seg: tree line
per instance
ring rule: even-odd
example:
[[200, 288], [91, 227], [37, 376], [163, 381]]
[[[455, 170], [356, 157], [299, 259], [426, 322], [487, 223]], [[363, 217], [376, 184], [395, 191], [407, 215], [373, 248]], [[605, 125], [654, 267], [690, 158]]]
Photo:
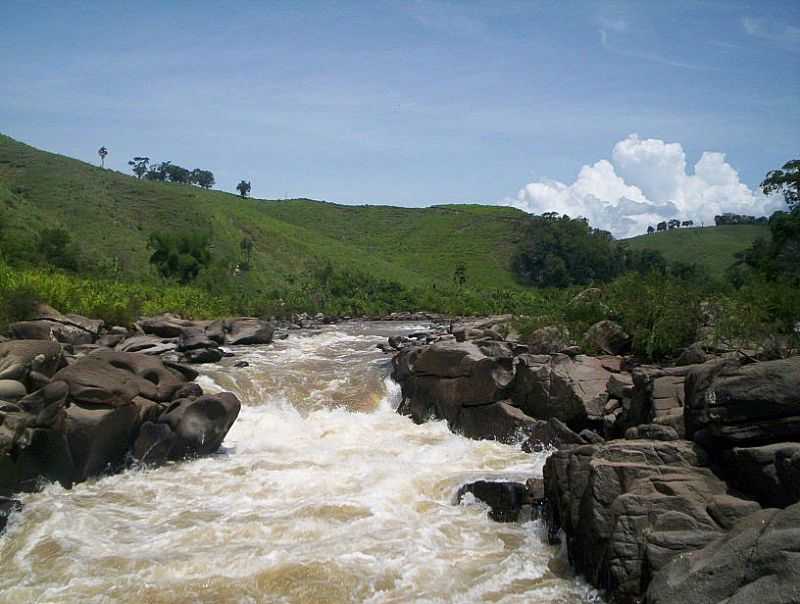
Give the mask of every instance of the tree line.
[[[195, 185], [205, 189], [211, 189], [215, 184], [214, 174], [210, 170], [196, 169], [191, 170], [168, 161], [151, 164], [150, 158], [145, 156], [137, 156], [127, 162], [136, 178], [153, 181]], [[236, 189], [242, 198], [248, 197], [252, 189], [250, 181], [241, 180], [237, 185]], [[107, 147], [101, 146], [97, 152], [103, 169], [105, 160], [109, 153]]]
[[128, 164], [137, 178], [160, 182], [170, 182], [184, 184], [192, 184], [208, 190], [213, 187], [215, 183], [214, 175], [210, 170], [196, 169], [191, 170], [168, 161], [150, 164], [150, 157], [138, 156], [129, 161]]

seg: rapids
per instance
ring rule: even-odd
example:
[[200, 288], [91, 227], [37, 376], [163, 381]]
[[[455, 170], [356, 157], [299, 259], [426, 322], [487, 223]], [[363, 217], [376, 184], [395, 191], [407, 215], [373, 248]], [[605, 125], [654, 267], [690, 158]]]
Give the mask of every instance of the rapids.
[[[22, 496], [25, 510], [13, 516], [0, 543], [0, 602], [7, 603], [250, 603], [549, 602], [566, 603], [594, 601], [597, 597], [585, 584], [570, 575], [557, 549], [544, 544], [542, 523], [498, 524], [489, 520], [482, 504], [452, 505], [456, 490], [462, 483], [485, 477], [522, 478], [541, 474], [545, 455], [527, 455], [516, 447], [454, 436], [441, 421], [418, 426], [395, 413], [400, 389], [388, 378], [389, 358], [374, 347], [389, 335], [423, 329], [411, 324], [349, 323], [313, 332], [298, 332], [270, 346], [233, 348], [237, 356], [203, 368], [199, 381], [206, 391], [231, 390], [241, 397], [244, 407], [218, 455], [152, 469], [137, 469], [81, 484], [69, 491], [52, 484], [39, 493]], [[251, 363], [247, 368], [232, 368], [239, 359]]]

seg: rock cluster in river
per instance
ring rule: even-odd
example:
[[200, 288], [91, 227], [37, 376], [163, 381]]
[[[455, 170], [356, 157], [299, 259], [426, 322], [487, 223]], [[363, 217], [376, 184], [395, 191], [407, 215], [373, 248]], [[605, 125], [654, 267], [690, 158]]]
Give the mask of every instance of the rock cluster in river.
[[[470, 437], [519, 442], [530, 452], [552, 445], [558, 449], [548, 459], [544, 470], [545, 510], [552, 540], [565, 539], [570, 560], [578, 571], [618, 602], [750, 602], [757, 591], [759, 601], [780, 602], [800, 601], [800, 524], [800, 357], [760, 362], [747, 357], [713, 357], [697, 346], [686, 351], [674, 367], [636, 366], [630, 358], [615, 354], [588, 356], [569, 346], [569, 336], [554, 328], [539, 330], [525, 345], [503, 337], [495, 320], [451, 327], [450, 333], [394, 346], [393, 376], [401, 385], [403, 399], [397, 411], [421, 422], [433, 418], [446, 420], [452, 430]], [[613, 325], [594, 326], [595, 348], [614, 354], [625, 351], [625, 335]], [[477, 487], [490, 500], [508, 501], [522, 497], [522, 486]], [[765, 599], [759, 586], [777, 586]]]
[[75, 315], [64, 315], [47, 306], [37, 306], [33, 319], [9, 325], [10, 338], [0, 342], [0, 530], [10, 512], [18, 507], [12, 494], [39, 489], [45, 481], [56, 481], [68, 488], [91, 477], [118, 470], [133, 462], [153, 465], [215, 452], [240, 412], [240, 401], [230, 392], [208, 395], [193, 381], [199, 373], [186, 363], [219, 361], [224, 354], [221, 345], [247, 345], [271, 343], [275, 330], [269, 322], [249, 317], [212, 321], [187, 321], [172, 315], [141, 319], [132, 330], [117, 327], [105, 328], [102, 322]]

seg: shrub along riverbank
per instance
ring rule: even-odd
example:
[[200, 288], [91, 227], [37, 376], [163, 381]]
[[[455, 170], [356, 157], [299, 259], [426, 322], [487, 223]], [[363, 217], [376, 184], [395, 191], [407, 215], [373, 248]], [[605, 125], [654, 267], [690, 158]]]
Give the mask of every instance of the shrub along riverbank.
[[632, 339], [632, 352], [643, 359], [656, 360], [673, 356], [699, 339], [709, 346], [720, 344], [747, 348], [754, 344], [785, 348], [799, 347], [796, 323], [800, 317], [800, 290], [791, 283], [752, 277], [740, 289], [704, 278], [687, 278], [655, 272], [646, 274], [630, 273], [592, 289], [592, 295], [575, 297], [585, 288], [520, 290], [506, 289], [484, 290], [437, 284], [413, 289], [352, 271], [338, 271], [323, 263], [281, 288], [267, 291], [252, 287], [246, 276], [224, 282], [202, 279], [192, 286], [154, 279], [144, 282], [117, 281], [34, 267], [12, 267], [0, 258], [0, 329], [10, 322], [26, 319], [33, 301], [43, 302], [63, 311], [102, 319], [109, 324], [130, 325], [138, 316], [170, 312], [194, 319], [239, 315], [286, 318], [295, 313], [322, 313], [326, 315], [377, 318], [393, 312], [424, 311], [449, 315], [484, 315], [510, 313], [517, 316], [516, 327], [523, 336], [544, 325], [564, 328], [578, 344], [587, 345], [581, 340], [588, 326], [606, 318], [619, 323]]

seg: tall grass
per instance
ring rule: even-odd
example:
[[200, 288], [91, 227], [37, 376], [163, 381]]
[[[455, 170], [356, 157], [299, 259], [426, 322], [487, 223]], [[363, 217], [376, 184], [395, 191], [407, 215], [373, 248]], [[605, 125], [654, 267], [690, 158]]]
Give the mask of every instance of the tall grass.
[[211, 318], [233, 313], [230, 301], [223, 298], [212, 296], [198, 288], [166, 284], [153, 284], [122, 282], [97, 278], [83, 277], [40, 268], [16, 269], [0, 260], [0, 325], [26, 318], [24, 314], [28, 312], [33, 301], [46, 303], [65, 313], [75, 313], [103, 320], [109, 324], [128, 325], [141, 315], [150, 315], [165, 312], [174, 312], [190, 318]]

